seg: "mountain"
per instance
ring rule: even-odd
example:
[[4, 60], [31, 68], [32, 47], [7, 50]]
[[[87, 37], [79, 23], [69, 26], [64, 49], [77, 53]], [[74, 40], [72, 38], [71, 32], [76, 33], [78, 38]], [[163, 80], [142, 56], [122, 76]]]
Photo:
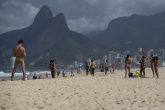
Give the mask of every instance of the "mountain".
[[140, 47], [147, 49], [154, 48], [152, 49], [164, 48], [165, 46], [165, 37], [164, 39], [165, 33], [165, 12], [164, 12], [148, 16], [136, 15], [136, 14], [126, 17], [122, 17], [112, 20], [109, 24], [107, 29], [101, 32], [101, 34], [100, 35], [92, 39], [99, 43], [111, 48], [111, 49], [118, 50], [134, 50]]
[[0, 54], [1, 52], [0, 59], [1, 65], [3, 65], [10, 61], [10, 59], [12, 55], [12, 49], [17, 45], [17, 41], [21, 38], [24, 42], [24, 45], [26, 49], [27, 55], [26, 60], [27, 66], [40, 67], [47, 67], [49, 59], [54, 58], [57, 62], [59, 64], [67, 64], [72, 62], [76, 60], [81, 62], [86, 60], [88, 58], [98, 58], [104, 54], [106, 53], [106, 49], [102, 46], [96, 43], [85, 36], [69, 29], [67, 25], [66, 20], [64, 14], [60, 13], [54, 17], [51, 11], [47, 6], [43, 6], [38, 13], [35, 18], [33, 23], [27, 27], [23, 29], [11, 31], [0, 35]]

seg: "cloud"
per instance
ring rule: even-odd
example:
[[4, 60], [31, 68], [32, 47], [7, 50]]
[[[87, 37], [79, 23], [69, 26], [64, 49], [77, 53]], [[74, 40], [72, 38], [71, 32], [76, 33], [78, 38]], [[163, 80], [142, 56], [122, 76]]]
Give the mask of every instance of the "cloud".
[[75, 31], [83, 33], [88, 31], [101, 30], [106, 29], [110, 21], [115, 18], [124, 16], [128, 16], [132, 14], [136, 14], [149, 15], [165, 11], [165, 0], [0, 0], [0, 33], [8, 31], [14, 29], [18, 29], [24, 27], [31, 24], [33, 21], [34, 17], [40, 8], [44, 5], [48, 5], [52, 11], [54, 15], [58, 15], [56, 14], [63, 12], [66, 17], [67, 22], [70, 28]]
[[35, 16], [39, 10], [39, 9], [33, 6], [32, 4], [28, 3], [25, 4], [20, 2], [12, 1], [5, 1], [7, 2], [3, 2], [1, 5], [0, 16], [1, 14], [0, 19], [0, 33], [1, 33], [12, 30], [16, 29], [20, 29], [25, 27], [31, 24]]
[[68, 20], [68, 22], [67, 22], [70, 28], [70, 29], [75, 30], [78, 32], [82, 33], [86, 33], [94, 30], [102, 30], [105, 26], [105, 24], [101, 22], [97, 22], [87, 18], [83, 17], [73, 20], [73, 19]]

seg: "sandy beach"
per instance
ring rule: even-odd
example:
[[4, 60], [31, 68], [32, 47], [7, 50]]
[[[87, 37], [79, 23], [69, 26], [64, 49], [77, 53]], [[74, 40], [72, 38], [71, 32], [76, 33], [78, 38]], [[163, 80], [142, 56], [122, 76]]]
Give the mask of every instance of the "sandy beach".
[[0, 110], [165, 110], [165, 86], [164, 88], [165, 82], [165, 68], [161, 68], [159, 71], [160, 75], [160, 79], [152, 78], [152, 74], [150, 69], [146, 70], [146, 74], [147, 78], [124, 78], [124, 70], [118, 70], [113, 74], [109, 74], [106, 76], [102, 72], [97, 72], [95, 77], [89, 76], [86, 77], [84, 72], [83, 74], [76, 77], [72, 77], [49, 79], [43, 79], [23, 81], [0, 81]]

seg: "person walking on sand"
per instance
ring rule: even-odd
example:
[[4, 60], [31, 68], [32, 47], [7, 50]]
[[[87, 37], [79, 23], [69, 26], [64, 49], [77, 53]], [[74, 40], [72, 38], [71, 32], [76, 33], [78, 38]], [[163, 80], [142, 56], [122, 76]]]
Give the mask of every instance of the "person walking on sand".
[[55, 78], [56, 70], [56, 66], [54, 62], [54, 60], [50, 60], [49, 67], [49, 68], [51, 72], [52, 78]]
[[[145, 70], [146, 60], [146, 56], [143, 55], [141, 58], [140, 63], [139, 61], [140, 65], [140, 77], [144, 77], [145, 79]], [[142, 75], [142, 73], [143, 73], [143, 74]]]
[[13, 81], [14, 75], [19, 64], [20, 65], [21, 65], [22, 70], [23, 74], [23, 76], [22, 80], [26, 80], [25, 65], [24, 57], [26, 56], [26, 52], [24, 47], [23, 46], [23, 40], [18, 40], [18, 43], [15, 49], [13, 49], [13, 53], [14, 57], [16, 57], [13, 70], [12, 69], [11, 81]]
[[106, 60], [105, 63], [104, 68], [105, 66], [105, 75], [107, 75], [108, 67], [108, 60]]
[[128, 53], [125, 59], [125, 79], [127, 77], [127, 73], [130, 73], [131, 69], [132, 62], [132, 58], [131, 57]]
[[[159, 67], [159, 60], [158, 56], [155, 56], [154, 59], [154, 68], [155, 72], [154, 72], [156, 75], [158, 79], [159, 77], [158, 69]], [[155, 78], [155, 75], [154, 76]]]
[[91, 75], [94, 76], [95, 68], [96, 67], [95, 60], [91, 60], [91, 64], [90, 68], [91, 72]]

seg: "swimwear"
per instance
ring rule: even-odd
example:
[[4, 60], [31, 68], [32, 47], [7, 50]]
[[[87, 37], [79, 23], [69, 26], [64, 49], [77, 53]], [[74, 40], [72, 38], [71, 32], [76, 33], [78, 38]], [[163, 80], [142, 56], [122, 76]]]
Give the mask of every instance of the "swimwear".
[[15, 63], [15, 64], [19, 65], [17, 64], [24, 64], [24, 58], [16, 58]]

